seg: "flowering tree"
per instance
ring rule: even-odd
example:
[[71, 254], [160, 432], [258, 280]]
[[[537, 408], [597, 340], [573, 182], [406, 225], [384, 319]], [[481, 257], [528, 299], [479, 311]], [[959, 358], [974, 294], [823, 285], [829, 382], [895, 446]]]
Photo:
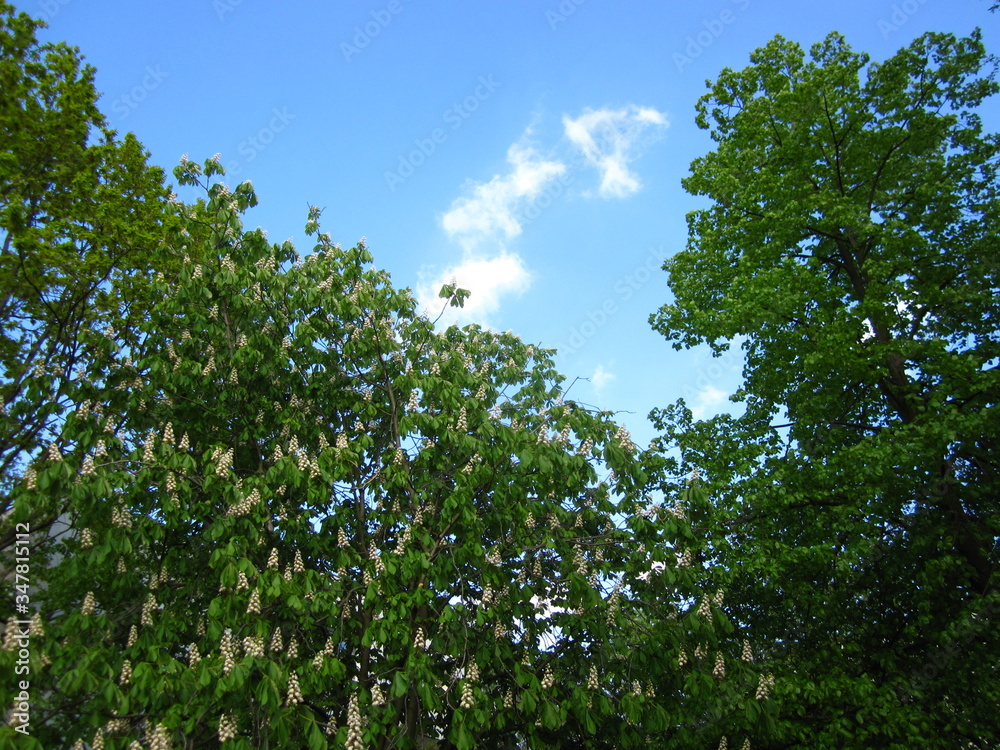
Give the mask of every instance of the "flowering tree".
[[[134, 137], [117, 138], [97, 108], [93, 68], [83, 65], [78, 52], [64, 44], [40, 44], [35, 36], [40, 23], [0, 1], [0, 132], [4, 146], [0, 162], [0, 505], [0, 517], [10, 510], [9, 485], [23, 472], [24, 462], [54, 438], [76, 385], [76, 372], [87, 356], [80, 332], [98, 322], [122, 329], [131, 325], [145, 307], [142, 282], [154, 264], [166, 272], [173, 265], [168, 253], [153, 253], [159, 232], [168, 215], [163, 171], [146, 163], [147, 154]], [[13, 528], [0, 521], [0, 549], [9, 548], [16, 538]], [[56, 518], [34, 514], [31, 528], [40, 531]]]
[[[161, 277], [151, 285], [158, 302], [135, 330], [88, 330], [88, 374], [59, 434], [13, 487], [14, 520], [67, 502], [72, 535], [36, 546], [37, 559], [51, 559], [31, 627], [31, 736], [47, 747], [324, 747], [526, 746], [691, 746], [759, 732], [758, 677], [721, 609], [722, 597], [693, 553], [699, 545], [685, 516], [683, 499], [669, 509], [650, 504], [665, 464], [656, 452], [640, 452], [612, 417], [565, 399], [548, 352], [476, 326], [441, 330], [416, 312], [414, 299], [373, 266], [364, 241], [346, 251], [318, 231], [319, 210], [311, 210], [306, 230], [318, 244], [303, 260], [289, 243], [269, 244], [261, 230], [244, 231], [240, 216], [257, 201], [249, 182], [232, 189], [213, 179], [222, 167], [186, 162], [174, 172], [181, 184], [207, 189], [207, 199], [177, 207], [180, 222], [164, 229], [166, 248], [189, 257], [174, 284]], [[7, 691], [16, 650], [9, 626], [0, 664]], [[446, 285], [441, 297], [460, 305], [467, 292]]]

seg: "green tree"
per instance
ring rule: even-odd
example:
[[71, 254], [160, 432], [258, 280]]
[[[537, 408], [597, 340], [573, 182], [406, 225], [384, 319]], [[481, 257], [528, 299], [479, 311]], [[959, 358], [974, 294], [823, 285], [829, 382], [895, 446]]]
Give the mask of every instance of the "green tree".
[[[148, 276], [153, 265], [164, 271], [170, 266], [157, 248], [167, 206], [162, 170], [146, 164], [147, 153], [131, 135], [119, 140], [98, 110], [93, 68], [83, 65], [78, 51], [63, 44], [40, 44], [35, 34], [42, 23], [0, 1], [0, 156], [0, 517], [10, 509], [9, 487], [28, 459], [57, 432], [69, 398], [76, 387], [75, 371], [88, 359], [80, 332], [92, 325], [128, 328], [148, 304], [130, 281]], [[14, 536], [5, 525], [0, 532], [0, 549], [7, 548]], [[34, 526], [41, 531], [47, 519], [34, 518]]]
[[[669, 511], [647, 500], [665, 463], [656, 454], [639, 452], [612, 416], [565, 399], [548, 351], [475, 326], [442, 330], [415, 312], [415, 300], [374, 266], [364, 242], [346, 251], [319, 232], [317, 209], [305, 228], [317, 244], [303, 259], [290, 244], [269, 244], [262, 230], [243, 231], [241, 215], [257, 201], [248, 182], [231, 189], [213, 178], [223, 170], [212, 161], [183, 163], [175, 173], [181, 184], [207, 190], [207, 200], [178, 208], [179, 222], [164, 230], [167, 244], [186, 259], [176, 280], [151, 281], [153, 305], [133, 329], [88, 328], [81, 334], [92, 355], [59, 433], [13, 487], [15, 523], [66, 507], [72, 534], [47, 542], [54, 566], [31, 573], [48, 585], [33, 599], [41, 608], [30, 629], [31, 735], [43, 746], [125, 748], [143, 739], [152, 747], [416, 747], [427, 738], [448, 747], [646, 747], [688, 747], [751, 736], [766, 718], [753, 694], [757, 680], [702, 568], [675, 553], [695, 542], [681, 505]], [[9, 626], [0, 659], [4, 694], [16, 696], [13, 667], [19, 651]], [[446, 286], [442, 297], [459, 305], [467, 292]], [[0, 737], [17, 738], [17, 720]]]
[[665, 264], [675, 299], [650, 320], [678, 348], [708, 342], [718, 355], [741, 338], [746, 356], [743, 386], [734, 398], [745, 405], [744, 415], [694, 422], [683, 404], [653, 414], [656, 421], [680, 446], [687, 466], [701, 467], [714, 500], [705, 515], [706, 555], [733, 575], [730, 597], [734, 619], [747, 628], [773, 671], [781, 717], [775, 747], [995, 747], [1000, 736], [994, 708], [1000, 695], [997, 630], [989, 621], [997, 612], [1000, 343], [998, 311], [998, 138], [983, 132], [977, 108], [997, 90], [978, 31], [968, 38], [928, 32], [879, 65], [851, 49], [837, 33], [812, 48], [810, 55], [780, 36], [751, 55], [751, 65], [740, 71], [725, 69], [698, 104], [697, 122], [718, 144], [714, 151], [694, 161], [683, 186], [712, 204], [688, 215], [689, 245]]

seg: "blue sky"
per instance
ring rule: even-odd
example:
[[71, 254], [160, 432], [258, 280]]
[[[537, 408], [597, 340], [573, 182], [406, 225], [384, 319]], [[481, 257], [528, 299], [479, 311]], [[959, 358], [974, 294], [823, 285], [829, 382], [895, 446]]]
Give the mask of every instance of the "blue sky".
[[[50, 23], [42, 38], [76, 44], [97, 71], [102, 109], [119, 132], [132, 131], [168, 171], [186, 154], [199, 161], [220, 152], [231, 184], [251, 178], [261, 202], [245, 222], [268, 229], [271, 240], [292, 239], [303, 253], [311, 246], [302, 233], [309, 204], [324, 208], [322, 227], [346, 247], [365, 235], [379, 267], [389, 270], [396, 284], [430, 297], [453, 275], [472, 292], [465, 319], [518, 333], [525, 341], [561, 349], [556, 361], [576, 400], [616, 411], [641, 446], [655, 436], [645, 415], [684, 396], [699, 417], [732, 407], [726, 397], [739, 386], [741, 359], [736, 355], [714, 361], [704, 349], [676, 353], [647, 323], [648, 316], [670, 298], [661, 262], [686, 244], [685, 213], [702, 205], [679, 187], [691, 161], [712, 148], [711, 139], [694, 125], [694, 104], [723, 67], [743, 68], [751, 52], [779, 33], [807, 47], [837, 29], [854, 48], [881, 60], [928, 29], [966, 34], [981, 25], [989, 50], [1000, 51], [1000, 14], [988, 14], [989, 0], [846, 0], [824, 3], [787, 0], [714, 0], [705, 3], [580, 0], [517, 2], [344, 1], [182, 0], [166, 3], [124, 3], [107, 0], [36, 0], [17, 7]], [[989, 129], [1000, 130], [1000, 111], [995, 103], [985, 119]]]

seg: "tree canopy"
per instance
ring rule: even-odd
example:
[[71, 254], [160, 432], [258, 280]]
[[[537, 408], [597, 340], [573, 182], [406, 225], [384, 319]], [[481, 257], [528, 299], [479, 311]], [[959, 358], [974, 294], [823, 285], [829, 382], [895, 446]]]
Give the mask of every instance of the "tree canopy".
[[713, 203], [689, 215], [689, 245], [665, 264], [675, 298], [650, 320], [677, 347], [708, 343], [718, 353], [741, 339], [745, 352], [744, 385], [734, 398], [746, 405], [744, 415], [693, 423], [682, 404], [653, 415], [692, 466], [701, 467], [714, 502], [706, 528], [716, 563], [734, 576], [732, 612], [769, 656], [784, 704], [779, 740], [793, 746], [840, 747], [848, 735], [855, 746], [987, 747], [995, 745], [998, 651], [995, 629], [986, 624], [997, 609], [999, 341], [997, 136], [983, 133], [977, 107], [997, 90], [978, 32], [967, 39], [929, 32], [880, 64], [852, 50], [834, 33], [806, 53], [780, 36], [752, 55], [750, 67], [723, 71], [698, 104], [698, 122], [718, 144], [714, 151], [694, 161], [683, 186]]

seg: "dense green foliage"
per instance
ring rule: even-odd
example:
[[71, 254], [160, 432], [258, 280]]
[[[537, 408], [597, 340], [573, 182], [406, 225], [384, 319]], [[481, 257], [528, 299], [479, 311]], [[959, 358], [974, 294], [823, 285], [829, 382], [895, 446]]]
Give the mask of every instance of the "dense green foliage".
[[[0, 747], [47, 748], [455, 747], [988, 748], [998, 744], [997, 529], [1000, 368], [997, 164], [1000, 139], [983, 133], [975, 109], [996, 90], [980, 39], [928, 34], [880, 65], [853, 51], [834, 33], [807, 55], [781, 36], [755, 53], [745, 71], [725, 70], [698, 104], [698, 120], [719, 146], [694, 164], [684, 187], [712, 204], [689, 215], [689, 246], [666, 263], [675, 300], [652, 317], [654, 326], [679, 348], [707, 342], [719, 352], [741, 339], [747, 355], [742, 415], [695, 422], [682, 403], [651, 415], [665, 437], [641, 451], [611, 414], [567, 400], [549, 351], [478, 326], [444, 328], [416, 313], [415, 299], [376, 267], [364, 240], [346, 250], [320, 231], [317, 208], [307, 216], [308, 255], [242, 225], [258, 198], [249, 182], [229, 187], [218, 161], [183, 162], [173, 175], [194, 200], [178, 202], [135, 139], [110, 132], [96, 107], [93, 73], [70, 47], [37, 43], [38, 23], [0, 2], [0, 238], [0, 365], [0, 569], [14, 586], [1, 599], [0, 702], [31, 705], [0, 727]], [[448, 284], [440, 304], [461, 305], [468, 293]], [[30, 558], [30, 587], [17, 585], [17, 558]]]
[[1000, 696], [1000, 642], [991, 619], [997, 611], [1000, 390], [998, 137], [984, 134], [975, 108], [996, 91], [980, 39], [928, 33], [881, 64], [871, 63], [834, 33], [806, 56], [800, 47], [779, 37], [754, 54], [743, 71], [725, 70], [698, 104], [698, 124], [710, 129], [718, 148], [694, 162], [684, 187], [713, 203], [689, 216], [689, 246], [666, 263], [675, 300], [652, 318], [653, 325], [678, 347], [708, 342], [719, 352], [740, 336], [746, 353], [743, 415], [693, 423], [683, 405], [653, 414], [690, 465], [703, 469], [712, 498], [705, 553], [733, 575], [730, 613], [749, 630], [774, 672], [781, 719], [773, 747], [996, 747], [1000, 734], [994, 709]]
[[[131, 137], [120, 143], [97, 112], [91, 74], [72, 49], [37, 45], [34, 22], [3, 5], [4, 134], [10, 134], [2, 175], [5, 299], [2, 536], [4, 578], [14, 585], [0, 603], [6, 626], [0, 658], [0, 699], [16, 708], [0, 731], [0, 745], [28, 748], [415, 747], [430, 739], [446, 746], [691, 747], [766, 733], [767, 709], [749, 653], [725, 616], [713, 573], [683, 553], [698, 544], [683, 510], [705, 494], [695, 483], [667, 509], [649, 499], [667, 485], [662, 458], [639, 450], [612, 416], [565, 400], [548, 351], [475, 327], [441, 329], [415, 312], [415, 300], [374, 266], [364, 242], [346, 251], [318, 230], [319, 210], [311, 210], [306, 230], [317, 242], [305, 259], [289, 244], [270, 244], [261, 230], [244, 231], [241, 216], [258, 201], [249, 183], [227, 187], [217, 161], [183, 162], [174, 176], [199, 197], [190, 205], [167, 199], [161, 176]], [[441, 304], [462, 304], [467, 292], [446, 286]]]
[[[145, 152], [132, 136], [119, 141], [97, 109], [92, 67], [82, 66], [78, 53], [65, 45], [38, 44], [35, 33], [40, 23], [0, 2], [0, 226], [0, 475], [5, 491], [9, 477], [17, 474], [26, 456], [49, 442], [75, 386], [74, 370], [87, 359], [80, 333], [88, 326], [100, 324], [126, 329], [144, 306], [142, 287], [132, 283], [148, 274], [153, 257], [161, 258], [163, 271], [170, 267], [164, 255], [151, 254], [165, 219], [166, 197], [162, 170], [147, 165]], [[6, 492], [0, 498], [0, 514], [10, 510]], [[0, 549], [9, 545], [10, 538], [3, 538]], [[37, 528], [45, 519], [35, 518]]]

